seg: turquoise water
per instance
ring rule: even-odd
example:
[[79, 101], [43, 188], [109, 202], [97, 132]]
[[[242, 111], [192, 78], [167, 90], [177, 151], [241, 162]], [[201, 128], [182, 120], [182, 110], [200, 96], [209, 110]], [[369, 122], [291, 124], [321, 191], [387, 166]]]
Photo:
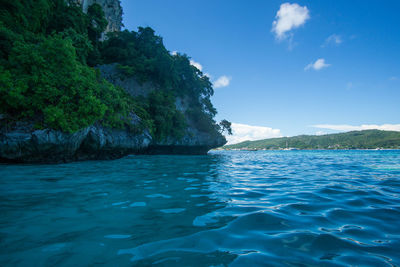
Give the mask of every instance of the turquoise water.
[[130, 156], [119, 160], [83, 162], [57, 165], [0, 165], [0, 266], [85, 266], [89, 265], [132, 266], [263, 266], [269, 265], [288, 266], [314, 265], [333, 266], [400, 266], [400, 151], [260, 151], [256, 152], [224, 151], [202, 156]]

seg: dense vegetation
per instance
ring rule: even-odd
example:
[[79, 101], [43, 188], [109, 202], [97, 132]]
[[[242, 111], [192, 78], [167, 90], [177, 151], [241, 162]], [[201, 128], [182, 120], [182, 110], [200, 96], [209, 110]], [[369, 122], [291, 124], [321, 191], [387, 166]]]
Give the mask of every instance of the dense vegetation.
[[145, 28], [139, 27], [138, 32], [123, 31], [109, 34], [108, 38], [102, 45], [100, 50], [103, 57], [103, 64], [118, 63], [121, 74], [128, 76], [134, 75], [140, 82], [151, 81], [159, 85], [162, 90], [153, 92], [147, 100], [147, 108], [157, 127], [155, 134], [156, 138], [163, 139], [169, 134], [179, 137], [184, 133], [182, 131], [185, 127], [186, 122], [181, 113], [175, 109], [175, 101], [176, 97], [185, 98], [189, 107], [185, 114], [191, 124], [195, 124], [197, 128], [203, 131], [216, 134], [220, 129], [213, 119], [217, 112], [211, 103], [210, 98], [213, 94], [213, 89], [208, 77], [195, 67], [190, 64], [190, 59], [188, 56], [179, 54], [171, 55], [168, 50], [164, 47], [161, 37], [157, 36], [151, 28], [147, 27]]
[[[101, 7], [96, 4], [89, 7], [87, 14], [82, 12], [82, 8], [72, 1], [58, 0], [0, 0], [0, 114], [8, 120], [9, 124], [22, 120], [33, 121], [36, 128], [51, 128], [69, 132], [73, 132], [98, 122], [106, 126], [123, 128], [131, 126], [129, 117], [133, 112], [143, 118], [140, 127], [148, 127], [156, 139], [161, 140], [168, 136], [181, 137], [187, 124], [195, 123], [200, 130], [216, 135], [221, 127], [214, 122], [216, 111], [210, 100], [213, 90], [211, 82], [201, 71], [191, 65], [187, 56], [179, 54], [171, 55], [164, 46], [161, 37], [157, 36], [150, 27], [141, 28], [137, 31], [126, 31], [110, 34], [105, 42], [99, 40], [107, 24]], [[135, 99], [127, 95], [124, 90], [105, 81], [94, 67], [98, 64], [117, 63], [122, 75], [133, 76], [140, 82], [150, 81], [158, 85], [160, 89], [151, 93], [147, 99]], [[175, 101], [177, 97], [187, 98], [190, 109], [183, 114], [175, 108]]]
[[400, 149], [400, 132], [391, 131], [369, 130], [365, 130], [363, 131], [355, 131], [343, 133], [318, 136], [312, 135], [304, 135], [292, 137], [273, 138], [255, 141], [247, 141], [232, 145], [225, 146], [226, 149], [281, 149], [289, 147], [289, 148], [306, 149], [364, 149], [387, 148], [391, 148]]

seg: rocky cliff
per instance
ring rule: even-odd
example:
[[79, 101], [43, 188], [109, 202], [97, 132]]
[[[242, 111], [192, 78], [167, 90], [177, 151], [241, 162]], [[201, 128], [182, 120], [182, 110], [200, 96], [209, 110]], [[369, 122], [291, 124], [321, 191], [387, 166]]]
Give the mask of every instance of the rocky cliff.
[[148, 132], [136, 133], [121, 129], [110, 129], [97, 124], [86, 128], [74, 133], [64, 133], [53, 129], [35, 130], [32, 124], [27, 122], [23, 123], [16, 123], [10, 130], [3, 127], [0, 130], [0, 162], [23, 163], [54, 163], [75, 161], [79, 160], [112, 159], [119, 158], [129, 154], [140, 153], [144, 153], [151, 142], [152, 138]]
[[[187, 125], [184, 136], [179, 139], [169, 137], [161, 141], [155, 141], [146, 129], [138, 133], [134, 133], [127, 129], [117, 129], [107, 128], [97, 124], [91, 126], [74, 133], [66, 133], [51, 129], [36, 130], [31, 122], [21, 122], [9, 127], [2, 122], [5, 118], [0, 116], [1, 127], [0, 132], [0, 162], [27, 163], [55, 163], [82, 160], [115, 159], [131, 154], [206, 154], [210, 149], [220, 147], [226, 144], [226, 139], [220, 134], [211, 134], [200, 130], [196, 127], [196, 123], [186, 117]], [[149, 82], [142, 84], [138, 83], [134, 77], [122, 79], [115, 65], [117, 64], [98, 66], [102, 76], [112, 83], [125, 89], [127, 93], [135, 97], [140, 95], [145, 96], [153, 90], [160, 90], [157, 86]], [[188, 106], [185, 99], [177, 98], [175, 106], [184, 114]], [[141, 119], [134, 114], [131, 114], [133, 123], [139, 123]]]
[[107, 19], [108, 23], [105, 33], [111, 32], [120, 31], [122, 26], [123, 26], [122, 21], [122, 17], [123, 11], [119, 0], [75, 0], [75, 2], [79, 3], [82, 7], [82, 8], [85, 13], [87, 12], [89, 6], [96, 3], [100, 5], [102, 7], [105, 14], [105, 18]]
[[[6, 114], [0, 114], [0, 162], [27, 163], [54, 163], [80, 160], [115, 159], [131, 154], [206, 154], [210, 149], [222, 146], [227, 142], [219, 132], [205, 132], [196, 127], [197, 123], [184, 114], [187, 126], [181, 138], [167, 137], [162, 140], [154, 140], [147, 129], [133, 131], [128, 127], [123, 129], [107, 128], [98, 122], [74, 133], [67, 133], [52, 129], [40, 129], [34, 122], [34, 118], [30, 121], [19, 121], [9, 120]], [[160, 86], [150, 82], [140, 83], [133, 77], [122, 77], [115, 63], [97, 67], [102, 77], [118, 87], [122, 87], [132, 97], [145, 96], [155, 90], [161, 90]], [[122, 25], [122, 9], [118, 0], [76, 0], [82, 7], [85, 12], [91, 4], [98, 3], [103, 7], [106, 17], [109, 23], [106, 32], [119, 31]], [[175, 105], [177, 110], [185, 114], [189, 107], [187, 96], [176, 97]], [[141, 120], [137, 115], [132, 113], [129, 118], [133, 125], [140, 124]]]

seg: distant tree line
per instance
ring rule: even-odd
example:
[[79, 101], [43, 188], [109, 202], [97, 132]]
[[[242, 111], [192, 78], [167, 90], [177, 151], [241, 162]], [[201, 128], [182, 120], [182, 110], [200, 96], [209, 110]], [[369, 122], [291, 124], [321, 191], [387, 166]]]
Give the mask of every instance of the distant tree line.
[[368, 149], [385, 148], [400, 149], [400, 132], [391, 131], [369, 130], [362, 131], [353, 131], [344, 133], [321, 135], [322, 136], [310, 135], [304, 135], [289, 137], [274, 138], [254, 141], [246, 141], [236, 144], [225, 146], [228, 149], [241, 149], [245, 148], [254, 149], [281, 149], [286, 148], [309, 149]]

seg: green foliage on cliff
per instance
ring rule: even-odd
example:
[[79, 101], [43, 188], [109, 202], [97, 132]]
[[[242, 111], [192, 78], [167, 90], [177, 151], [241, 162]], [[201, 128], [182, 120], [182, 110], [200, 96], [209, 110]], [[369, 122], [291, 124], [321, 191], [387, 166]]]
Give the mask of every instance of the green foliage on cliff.
[[[128, 98], [122, 89], [115, 87], [99, 77], [95, 70], [85, 64], [96, 44], [90, 41], [90, 30], [98, 34], [91, 38], [97, 40], [98, 36], [105, 28], [104, 19], [98, 5], [90, 8], [93, 14], [84, 15], [79, 7], [72, 5], [68, 6], [62, 1], [43, 1], [4, 1], [0, 14], [0, 49], [1, 53], [0, 92], [0, 112], [5, 113], [13, 120], [33, 119], [38, 128], [48, 127], [62, 130], [66, 132], [74, 132], [97, 121], [101, 121], [106, 125], [114, 127], [122, 127], [126, 121], [130, 111], [134, 110], [135, 104], [132, 99]], [[60, 12], [57, 17], [55, 12]], [[94, 27], [93, 22], [98, 26]]]
[[[108, 39], [102, 45], [100, 50], [105, 64], [118, 63], [121, 74], [128, 77], [133, 76], [141, 82], [150, 81], [159, 85], [163, 92], [158, 95], [168, 95], [172, 104], [177, 97], [184, 98], [190, 108], [186, 110], [185, 114], [188, 118], [190, 124], [195, 125], [197, 129], [213, 134], [218, 134], [219, 127], [213, 119], [217, 112], [211, 103], [210, 98], [213, 94], [213, 89], [208, 77], [195, 67], [190, 64], [190, 58], [186, 55], [177, 54], [171, 55], [167, 49], [163, 45], [162, 38], [156, 35], [153, 29], [140, 27], [137, 32], [124, 30], [126, 31], [110, 34]], [[177, 116], [178, 112], [173, 108], [174, 104], [169, 105], [171, 112], [168, 113], [162, 112], [165, 106], [155, 107], [156, 103], [162, 103], [162, 101], [156, 101], [150, 105], [151, 109], [149, 111], [152, 117], [156, 126], [156, 137], [161, 140], [171, 134], [176, 137], [180, 137], [182, 132], [185, 127], [185, 123], [177, 120], [183, 116]]]
[[275, 138], [253, 141], [247, 141], [232, 145], [225, 146], [226, 149], [239, 149], [243, 148], [256, 149], [279, 149], [288, 147], [302, 149], [364, 149], [387, 148], [400, 148], [400, 132], [373, 130], [365, 130], [363, 131], [355, 131], [343, 133], [323, 135], [322, 136], [308, 135], [303, 135], [292, 137]]
[[[75, 52], [71, 41], [62, 39], [59, 35], [38, 40], [36, 44], [24, 42], [14, 42], [12, 51], [9, 55], [9, 63], [7, 71], [8, 77], [1, 81], [9, 86], [1, 86], [1, 108], [18, 119], [36, 117], [37, 121], [54, 128], [58, 128], [68, 131], [74, 131], [91, 123], [104, 116], [106, 107], [96, 95], [101, 87], [96, 84], [97, 79], [93, 70], [83, 66], [76, 61]], [[53, 58], [50, 62], [47, 58]]]
[[151, 118], [156, 126], [153, 133], [157, 140], [165, 140], [169, 135], [178, 139], [184, 136], [184, 128], [186, 127], [186, 123], [184, 117], [182, 113], [176, 110], [175, 105], [175, 99], [171, 91], [153, 91], [149, 96], [147, 100], [147, 109]]
[[[188, 123], [201, 130], [217, 134], [219, 127], [213, 119], [216, 112], [210, 101], [213, 91], [211, 82], [201, 71], [191, 65], [189, 56], [178, 54], [172, 56], [164, 46], [162, 39], [150, 27], [140, 28], [136, 31], [126, 31], [110, 34], [107, 40], [102, 42], [100, 37], [107, 26], [107, 21], [100, 6], [96, 4], [89, 7], [87, 14], [82, 12], [82, 7], [69, 0], [0, 0], [0, 114], [6, 114], [9, 121], [33, 120], [37, 128], [51, 128], [69, 132], [74, 132], [96, 122], [112, 127], [132, 127], [131, 116], [134, 112], [142, 119], [140, 127], [148, 127], [158, 141], [169, 137], [182, 138]], [[94, 66], [116, 62], [122, 75], [135, 77], [139, 82], [151, 81], [160, 89], [153, 92], [145, 99], [135, 99], [127, 94], [124, 90], [109, 83], [100, 77]], [[190, 108], [184, 114], [176, 109], [175, 102], [178, 97], [185, 100]]]

